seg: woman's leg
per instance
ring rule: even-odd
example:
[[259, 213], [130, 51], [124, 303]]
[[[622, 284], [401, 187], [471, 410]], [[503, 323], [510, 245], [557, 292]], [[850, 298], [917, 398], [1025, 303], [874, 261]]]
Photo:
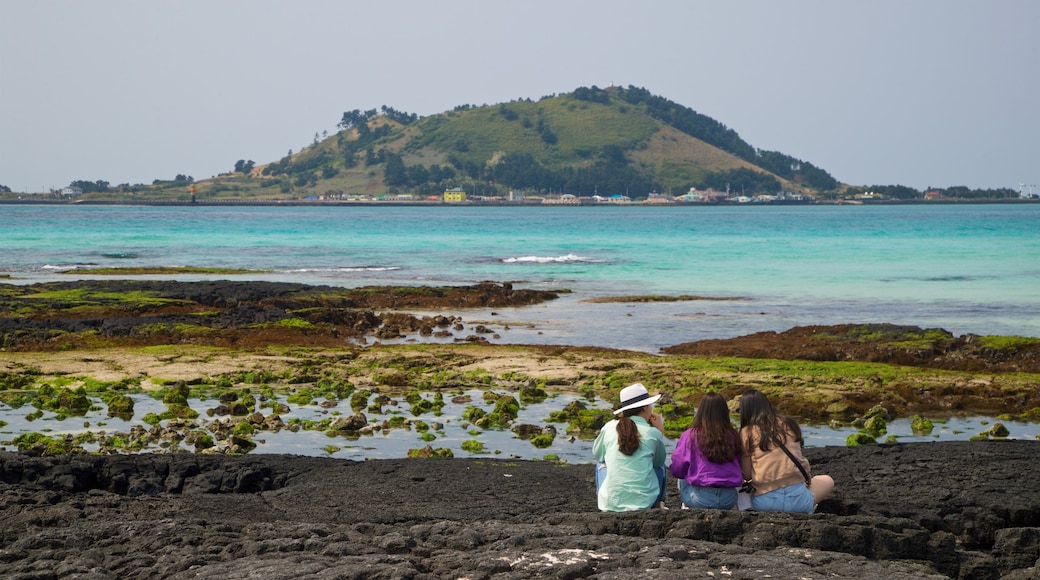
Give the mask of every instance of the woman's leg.
[[827, 475], [818, 475], [812, 477], [810, 487], [814, 497], [814, 503], [818, 504], [829, 496], [833, 490], [835, 484], [834, 483], [833, 478]]
[[680, 499], [681, 502], [685, 507], [698, 509], [702, 507], [700, 504], [696, 495], [696, 488], [684, 480], [686, 479], [678, 479], [678, 483]]

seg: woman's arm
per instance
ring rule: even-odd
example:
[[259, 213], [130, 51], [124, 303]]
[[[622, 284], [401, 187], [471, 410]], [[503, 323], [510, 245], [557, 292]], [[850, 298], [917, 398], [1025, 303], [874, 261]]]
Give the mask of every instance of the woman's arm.
[[662, 435], [664, 434], [663, 417], [661, 414], [651, 413], [649, 423], [652, 426], [656, 428], [660, 431]]
[[656, 469], [664, 466], [667, 458], [667, 452], [665, 447], [663, 434], [660, 434], [656, 437], [654, 437], [655, 445], [653, 460], [653, 464]]
[[594, 456], [598, 462], [603, 462], [605, 459], [606, 449], [606, 445], [604, 441], [604, 430], [601, 429], [593, 445], [593, 450]]
[[753, 446], [750, 437], [750, 427], [746, 427], [741, 429], [739, 436], [741, 446], [740, 459], [740, 463], [743, 479], [748, 480], [753, 478], [753, 471], [751, 459], [753, 452]]
[[691, 460], [690, 435], [691, 431], [686, 429], [683, 433], [677, 443], [672, 455], [671, 462], [669, 469], [672, 476], [680, 479], [684, 479], [688, 473]]

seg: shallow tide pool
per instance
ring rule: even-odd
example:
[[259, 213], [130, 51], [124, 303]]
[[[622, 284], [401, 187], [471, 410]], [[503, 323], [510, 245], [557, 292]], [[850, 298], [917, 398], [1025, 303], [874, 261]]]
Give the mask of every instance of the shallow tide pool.
[[[540, 459], [552, 454], [569, 463], [587, 463], [592, 461], [592, 441], [572, 437], [566, 433], [567, 424], [547, 422], [550, 414], [579, 399], [591, 408], [609, 408], [609, 403], [599, 399], [591, 401], [574, 394], [553, 394], [542, 402], [523, 405], [515, 424], [556, 427], [557, 435], [549, 447], [539, 448], [507, 429], [479, 429], [462, 418], [467, 406], [474, 405], [490, 412], [494, 405], [483, 402], [483, 391], [471, 390], [463, 394], [469, 401], [455, 403], [450, 395], [445, 396], [445, 404], [439, 415], [429, 412], [413, 417], [406, 402], [398, 399], [396, 405], [385, 405], [381, 414], [363, 410], [370, 424], [379, 424], [396, 416], [442, 426], [428, 431], [437, 438], [425, 442], [420, 431], [411, 427], [376, 429], [370, 434], [348, 436], [313, 430], [258, 431], [251, 437], [258, 446], [250, 453], [289, 454], [332, 457], [356, 460], [406, 457], [409, 450], [428, 446], [450, 449], [456, 458], [480, 456], [526, 459]], [[0, 450], [18, 450], [12, 439], [23, 433], [40, 432], [50, 436], [104, 432], [109, 435], [128, 432], [135, 426], [150, 428], [142, 419], [148, 413], [160, 414], [167, 409], [162, 401], [143, 394], [131, 395], [135, 403], [133, 418], [129, 421], [108, 417], [105, 406], [99, 399], [91, 398], [98, 410], [59, 420], [54, 412], [46, 412], [39, 418], [30, 421], [26, 416], [37, 410], [29, 404], [17, 409], [0, 402]], [[999, 422], [1008, 428], [1012, 439], [1035, 439], [1040, 433], [1040, 424], [997, 420], [991, 417], [932, 418], [935, 427], [929, 434], [913, 434], [909, 418], [889, 421], [886, 434], [877, 438], [880, 443], [893, 436], [900, 442], [919, 442], [965, 440], [986, 431]], [[328, 408], [318, 405], [289, 405], [290, 411], [279, 415], [287, 423], [294, 419], [313, 421], [354, 415], [348, 400], [342, 400]], [[847, 437], [858, 430], [850, 426], [805, 425], [803, 430], [807, 446], [844, 446]], [[189, 405], [200, 414], [198, 422], [202, 428], [218, 417], [207, 417], [207, 411], [221, 404], [215, 399], [190, 399]], [[465, 450], [462, 443], [475, 440], [483, 445], [482, 451]], [[270, 416], [272, 410], [257, 405], [256, 410]], [[97, 444], [84, 444], [86, 451], [96, 451]], [[162, 450], [158, 445], [142, 451], [153, 452]], [[285, 403], [281, 395], [276, 402]]]

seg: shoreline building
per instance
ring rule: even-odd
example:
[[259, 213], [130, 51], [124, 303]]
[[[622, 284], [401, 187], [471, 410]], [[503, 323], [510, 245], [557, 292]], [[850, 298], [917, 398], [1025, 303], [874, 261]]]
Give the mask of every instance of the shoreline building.
[[446, 203], [461, 203], [467, 200], [466, 192], [462, 188], [456, 187], [445, 190], [443, 197], [443, 201]]

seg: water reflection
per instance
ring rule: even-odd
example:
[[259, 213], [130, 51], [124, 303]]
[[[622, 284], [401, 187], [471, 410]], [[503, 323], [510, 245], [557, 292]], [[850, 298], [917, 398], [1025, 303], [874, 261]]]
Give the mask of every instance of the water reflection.
[[[257, 431], [252, 437], [257, 446], [251, 453], [283, 453], [360, 460], [371, 458], [405, 458], [410, 450], [429, 446], [450, 449], [456, 457], [484, 456], [498, 458], [539, 459], [551, 454], [570, 463], [588, 463], [592, 460], [591, 441], [572, 437], [566, 433], [567, 424], [546, 422], [549, 415], [580, 399], [590, 408], [609, 408], [609, 404], [601, 399], [589, 400], [573, 394], [553, 394], [541, 402], [522, 405], [515, 424], [553, 425], [558, 431], [550, 447], [539, 448], [506, 429], [478, 429], [463, 418], [464, 411], [471, 404], [490, 411], [494, 404], [484, 402], [482, 390], [464, 392], [469, 401], [446, 395], [440, 415], [430, 412], [414, 417], [403, 400], [397, 405], [385, 405], [382, 414], [363, 409], [370, 424], [378, 425], [397, 416], [438, 426], [427, 431], [435, 438], [427, 441], [416, 427], [399, 427], [386, 430], [377, 428], [369, 434], [349, 437], [316, 430]], [[37, 410], [29, 405], [16, 409], [0, 402], [0, 450], [18, 450], [12, 439], [23, 433], [41, 432], [51, 436], [104, 432], [109, 435], [128, 432], [136, 426], [150, 428], [142, 419], [148, 413], [160, 414], [167, 409], [161, 401], [143, 394], [133, 395], [135, 416], [129, 421], [108, 417], [103, 403], [98, 398], [91, 398], [97, 409], [81, 417], [69, 417], [59, 421], [53, 412], [45, 412], [41, 418], [29, 420], [26, 416]], [[990, 417], [957, 417], [946, 419], [933, 418], [934, 428], [930, 434], [913, 434], [910, 418], [888, 422], [887, 432], [877, 438], [880, 443], [891, 437], [900, 442], [919, 442], [965, 440], [988, 430], [998, 421], [1008, 428], [1012, 439], [1035, 439], [1040, 431], [1039, 424], [996, 420]], [[290, 404], [290, 411], [281, 415], [283, 421], [316, 421], [353, 415], [348, 400], [340, 400], [333, 406]], [[847, 437], [858, 430], [852, 427], [810, 426], [802, 426], [807, 446], [844, 446]], [[217, 417], [208, 417], [207, 412], [221, 404], [215, 399], [190, 399], [189, 405], [200, 414], [197, 422], [204, 429]], [[462, 448], [467, 440], [483, 443], [483, 451], [471, 452]], [[270, 416], [271, 410], [256, 403], [255, 409]], [[86, 451], [97, 451], [97, 444], [85, 444]], [[148, 452], [161, 450], [157, 445], [142, 450]], [[285, 396], [278, 396], [276, 402], [285, 403]]]

